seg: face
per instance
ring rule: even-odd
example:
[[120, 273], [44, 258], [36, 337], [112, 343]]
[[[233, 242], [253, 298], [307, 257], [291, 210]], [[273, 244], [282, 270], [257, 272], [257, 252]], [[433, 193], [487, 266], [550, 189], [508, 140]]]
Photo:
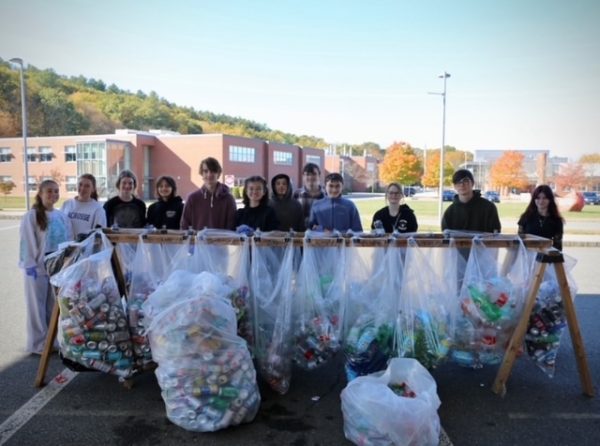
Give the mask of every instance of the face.
[[41, 199], [44, 207], [49, 210], [53, 209], [54, 204], [58, 201], [59, 197], [59, 187], [55, 184], [51, 183], [41, 189], [40, 194]]
[[158, 185], [157, 189], [159, 197], [163, 200], [168, 200], [172, 193], [173, 189], [169, 184], [168, 182], [163, 180]]
[[275, 193], [279, 196], [285, 196], [288, 190], [288, 184], [285, 178], [278, 178], [275, 182], [274, 186], [275, 190]]
[[462, 197], [468, 197], [472, 195], [474, 183], [468, 178], [463, 178], [463, 179], [456, 183], [454, 183], [454, 187], [458, 195]]
[[326, 191], [327, 195], [331, 198], [335, 198], [339, 197], [342, 193], [342, 183], [338, 181], [329, 181], [326, 185]]
[[314, 190], [318, 189], [319, 184], [320, 180], [320, 176], [318, 173], [314, 172], [305, 172], [303, 175], [303, 183], [307, 190]]
[[134, 191], [134, 182], [133, 178], [125, 177], [121, 179], [119, 187], [119, 194], [121, 197], [130, 198], [132, 195]]
[[390, 187], [386, 193], [386, 197], [387, 201], [391, 204], [397, 204], [402, 200], [403, 196], [401, 192], [397, 187], [393, 186], [391, 187]]
[[214, 190], [218, 181], [220, 174], [215, 172], [210, 171], [205, 164], [203, 164], [200, 171], [203, 182], [206, 187], [210, 190]]
[[250, 201], [250, 206], [254, 206], [258, 205], [265, 194], [265, 190], [261, 182], [249, 182], [245, 189], [246, 194]]
[[78, 183], [78, 197], [80, 201], [88, 201], [91, 199], [91, 195], [94, 191], [94, 187], [92, 181], [86, 178], [81, 178]]
[[549, 205], [550, 200], [549, 199], [543, 192], [540, 192], [535, 199], [535, 203], [539, 213], [546, 213]]

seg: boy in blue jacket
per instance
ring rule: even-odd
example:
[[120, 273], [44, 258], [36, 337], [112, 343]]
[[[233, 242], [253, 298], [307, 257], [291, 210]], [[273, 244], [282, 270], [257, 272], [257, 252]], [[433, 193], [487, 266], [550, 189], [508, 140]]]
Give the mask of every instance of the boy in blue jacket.
[[325, 179], [325, 189], [328, 196], [315, 202], [311, 209], [308, 227], [313, 230], [330, 231], [337, 230], [341, 232], [345, 232], [350, 229], [355, 232], [362, 232], [363, 229], [358, 211], [353, 202], [342, 197], [343, 179], [339, 173], [330, 173]]

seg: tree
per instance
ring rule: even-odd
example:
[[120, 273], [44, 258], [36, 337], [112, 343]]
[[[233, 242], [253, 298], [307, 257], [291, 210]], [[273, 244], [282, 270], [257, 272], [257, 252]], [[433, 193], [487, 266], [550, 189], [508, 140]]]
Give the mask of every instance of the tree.
[[525, 189], [528, 185], [523, 163], [524, 155], [518, 152], [512, 151], [507, 151], [494, 163], [490, 171], [490, 178], [492, 186], [500, 189], [502, 193], [507, 194], [509, 190], [514, 188], [519, 189]]
[[387, 150], [380, 168], [380, 180], [387, 184], [392, 182], [396, 182], [403, 185], [411, 185], [418, 182], [421, 174], [422, 166], [421, 162], [412, 148], [408, 143], [400, 142], [394, 142]]
[[[423, 187], [439, 187], [440, 167], [440, 153], [438, 149], [432, 153], [428, 151], [426, 163], [426, 170], [421, 180]], [[444, 185], [451, 185], [452, 176], [455, 169], [451, 163], [445, 159], [444, 164]]]
[[0, 191], [4, 196], [6, 202], [7, 195], [11, 194], [12, 190], [16, 187], [15, 183], [11, 181], [6, 181], [8, 182], [0, 182]]
[[582, 189], [586, 182], [585, 170], [582, 164], [574, 163], [570, 163], [562, 166], [558, 174], [554, 178], [557, 192], [564, 192], [573, 190], [574, 191]]
[[600, 164], [600, 153], [596, 153], [592, 154], [588, 154], [584, 155], [580, 158], [579, 163], [584, 164]]

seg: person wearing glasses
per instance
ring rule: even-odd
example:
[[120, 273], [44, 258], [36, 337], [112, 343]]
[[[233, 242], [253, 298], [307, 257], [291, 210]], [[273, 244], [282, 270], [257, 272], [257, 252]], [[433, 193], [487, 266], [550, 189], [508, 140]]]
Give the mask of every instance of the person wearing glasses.
[[413, 210], [407, 204], [402, 203], [404, 196], [400, 185], [396, 183], [390, 183], [387, 187], [385, 197], [388, 204], [387, 206], [377, 211], [373, 216], [371, 228], [375, 229], [380, 225], [375, 222], [381, 222], [381, 226], [385, 231], [385, 233], [394, 233], [392, 232], [408, 233], [417, 232], [418, 228], [417, 220]]
[[452, 179], [456, 193], [451, 204], [444, 213], [441, 223], [442, 230], [458, 230], [493, 233], [499, 233], [501, 230], [501, 225], [497, 209], [494, 203], [482, 197], [479, 190], [474, 190], [474, 179], [472, 174], [469, 170], [463, 169], [459, 169], [453, 175]]

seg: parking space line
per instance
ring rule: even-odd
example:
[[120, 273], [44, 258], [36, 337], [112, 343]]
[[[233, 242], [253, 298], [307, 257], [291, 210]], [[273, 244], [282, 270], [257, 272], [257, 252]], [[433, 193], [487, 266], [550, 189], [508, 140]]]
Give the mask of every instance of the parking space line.
[[65, 369], [51, 381], [47, 385], [16, 411], [0, 425], [0, 446], [4, 444], [24, 425], [34, 416], [79, 374], [68, 369]]
[[576, 420], [600, 420], [600, 414], [596, 413], [554, 413], [546, 414], [524, 413], [509, 413], [509, 419], [553, 419]]
[[2, 228], [0, 228], [0, 231], [6, 230], [10, 230], [14, 229], [19, 228], [19, 225], [13, 225], [15, 226], [10, 226]]

